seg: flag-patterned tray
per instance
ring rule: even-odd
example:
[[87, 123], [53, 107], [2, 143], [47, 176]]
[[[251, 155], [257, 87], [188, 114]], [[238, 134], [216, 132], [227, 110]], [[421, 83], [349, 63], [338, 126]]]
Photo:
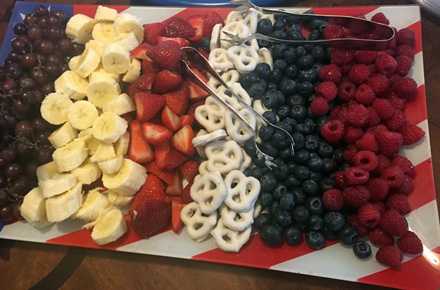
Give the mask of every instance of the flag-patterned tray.
[[[405, 255], [401, 271], [391, 270], [378, 263], [374, 257], [378, 249], [373, 246], [373, 256], [366, 261], [358, 260], [353, 254], [351, 249], [343, 246], [335, 241], [327, 241], [326, 247], [317, 251], [312, 250], [304, 243], [294, 248], [285, 244], [275, 248], [266, 247], [256, 235], [237, 253], [226, 253], [218, 250], [212, 238], [199, 244], [190, 239], [185, 230], [176, 236], [170, 229], [144, 241], [131, 231], [118, 241], [105, 246], [99, 246], [92, 241], [89, 231], [80, 229], [84, 222], [77, 220], [68, 220], [43, 229], [36, 229], [24, 221], [20, 221], [5, 225], [0, 232], [0, 238], [111, 250], [173, 257], [246, 266], [318, 276], [400, 288], [421, 289], [437, 289], [440, 285], [440, 229], [433, 176], [424, 83], [420, 11], [418, 6], [408, 6], [382, 6], [315, 8], [311, 9], [317, 14], [348, 15], [352, 16], [363, 12], [369, 20], [374, 13], [383, 12], [389, 19], [392, 25], [399, 29], [409, 27], [416, 34], [415, 61], [409, 76], [414, 78], [418, 85], [419, 96], [417, 100], [407, 105], [405, 112], [407, 119], [416, 124], [426, 132], [426, 136], [416, 144], [404, 148], [401, 153], [412, 161], [416, 168], [415, 189], [410, 196], [411, 212], [406, 216], [410, 229], [418, 234], [424, 244], [424, 254], [415, 258]], [[206, 8], [170, 8], [148, 7], [127, 7], [119, 6], [115, 8], [120, 12], [128, 12], [140, 18], [142, 23], [149, 23], [162, 21], [174, 15], [185, 18], [191, 15], [203, 13]], [[15, 24], [22, 21], [25, 14], [34, 12], [37, 3], [17, 2], [9, 26], [0, 54], [1, 64], [10, 50], [10, 41], [14, 36], [12, 29]], [[96, 6], [82, 5], [69, 5], [49, 4], [51, 10], [64, 10], [68, 16], [79, 13], [94, 16]], [[211, 8], [226, 18], [232, 8]], [[291, 8], [292, 11], [301, 13], [310, 9], [306, 8]]]

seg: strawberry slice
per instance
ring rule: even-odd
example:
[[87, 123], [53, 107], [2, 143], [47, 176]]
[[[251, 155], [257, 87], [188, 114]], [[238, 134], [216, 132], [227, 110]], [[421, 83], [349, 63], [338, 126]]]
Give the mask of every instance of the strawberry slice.
[[166, 167], [166, 155], [167, 157], [169, 150], [170, 152], [170, 147], [169, 142], [163, 142], [163, 143], [155, 145], [154, 148], [155, 156], [155, 160], [157, 164], [161, 169]]
[[152, 45], [156, 45], [157, 43], [157, 36], [161, 35], [164, 33], [165, 29], [165, 27], [163, 23], [152, 23], [150, 24], [145, 24], [143, 25], [144, 31], [144, 38], [148, 43]]
[[132, 100], [133, 101], [134, 101], [134, 97], [136, 93], [141, 92], [143, 91], [141, 90], [140, 90], [135, 86], [135, 82], [134, 82], [130, 84], [129, 85], [127, 89], [127, 93]]
[[[190, 81], [188, 81], [189, 87], [189, 99], [192, 101], [198, 101], [203, 99], [210, 95], [209, 94], [209, 93], [194, 83]], [[208, 81], [208, 78], [201, 72], [197, 69], [193, 68], [194, 73], [205, 83], [209, 82]]]
[[182, 78], [180, 73], [173, 72], [168, 70], [163, 70], [156, 74], [153, 84], [153, 91], [158, 94], [165, 93], [174, 89], [180, 85], [182, 81]]
[[182, 127], [188, 125], [192, 125], [194, 121], [195, 120], [193, 116], [188, 115], [184, 115], [180, 117], [181, 121], [181, 125]]
[[166, 168], [169, 170], [175, 169], [176, 168], [184, 162], [188, 160], [189, 158], [188, 156], [173, 148], [171, 148], [167, 155], [165, 162], [166, 164]]
[[188, 160], [181, 165], [180, 165], [178, 169], [182, 174], [188, 181], [193, 180], [193, 179], [198, 173], [199, 168], [199, 164], [196, 162], [192, 160]]
[[169, 140], [173, 133], [171, 131], [164, 127], [160, 125], [147, 122], [146, 122], [142, 124], [142, 130], [145, 140], [151, 144], [160, 144], [164, 142]]
[[203, 36], [206, 37], [211, 38], [212, 30], [215, 25], [219, 23], [221, 23], [224, 27], [224, 22], [221, 16], [217, 13], [213, 11], [209, 11], [202, 16], [203, 20]]
[[203, 98], [203, 100], [193, 103], [188, 110], [187, 114], [195, 119], [195, 111], [198, 106], [203, 105], [205, 104], [205, 100]]
[[156, 115], [159, 111], [165, 104], [165, 100], [162, 96], [150, 93], [138, 92], [135, 96], [136, 116], [139, 121], [147, 121]]
[[169, 40], [158, 44], [149, 50], [147, 52], [147, 56], [152, 60], [160, 67], [164, 69], [171, 70], [178, 70], [180, 66], [180, 62], [181, 54], [180, 47], [178, 43], [174, 41]]
[[146, 43], [142, 43], [134, 49], [131, 53], [132, 56], [139, 59], [145, 60], [149, 60], [150, 59], [146, 56], [146, 52], [152, 47], [150, 44]]
[[153, 161], [147, 165], [147, 171], [156, 175], [161, 179], [167, 183], [167, 184], [171, 184], [173, 182], [174, 176], [174, 170], [161, 169], [157, 164], [155, 161]]
[[137, 235], [142, 238], [147, 238], [155, 235], [166, 228], [170, 224], [171, 218], [171, 204], [161, 200], [159, 200], [146, 197], [136, 206], [133, 212], [131, 226]]
[[182, 193], [183, 189], [182, 180], [180, 173], [177, 171], [176, 170], [174, 177], [173, 182], [166, 187], [165, 192], [166, 194], [174, 196], [178, 196]]
[[175, 114], [166, 106], [165, 106], [164, 110], [163, 108], [161, 119], [164, 126], [165, 124], [165, 127], [172, 131], [176, 131], [182, 127], [181, 125], [182, 123], [180, 117]]
[[148, 174], [147, 178], [143, 186], [139, 190], [132, 202], [129, 211], [131, 215], [133, 211], [140, 202], [147, 197], [151, 198], [165, 201], [170, 203], [170, 199], [164, 194], [165, 187], [163, 183], [160, 178], [153, 174]]
[[154, 158], [154, 153], [151, 147], [143, 137], [141, 125], [139, 121], [135, 120], [130, 123], [130, 139], [128, 153], [129, 158], [134, 161], [140, 163], [151, 162]]
[[181, 199], [183, 204], [187, 204], [192, 202], [194, 201], [191, 196], [190, 193], [191, 186], [193, 185], [193, 181], [190, 181], [184, 188], [181, 194]]
[[[187, 22], [192, 26], [195, 31], [195, 35], [188, 40], [195, 42], [200, 42], [203, 37], [204, 23], [203, 19], [201, 15], [193, 15], [187, 19]], [[211, 36], [208, 37], [211, 38]]]
[[143, 74], [147, 74], [147, 73], [151, 74], [155, 76], [160, 70], [157, 66], [152, 60], [147, 57], [149, 59], [143, 59], [141, 65], [141, 69]]
[[144, 73], [138, 77], [134, 83], [134, 85], [136, 89], [144, 91], [151, 90], [155, 78], [155, 74], [153, 73]]
[[189, 46], [191, 43], [187, 40], [183, 38], [179, 37], [177, 37], [171, 38], [173, 37], [158, 36], [157, 39], [157, 43], [161, 43], [168, 40], [177, 42], [179, 45], [179, 47]]
[[170, 145], [178, 150], [183, 153], [190, 156], [195, 154], [195, 149], [192, 143], [192, 139], [194, 138], [194, 132], [191, 126], [187, 125], [183, 127], [173, 135], [170, 141]]
[[169, 107], [172, 112], [179, 116], [185, 114], [188, 108], [188, 86], [187, 82], [182, 82], [182, 84], [176, 89], [170, 92], [166, 93], [162, 95], [165, 100], [166, 106]]
[[169, 18], [165, 23], [165, 31], [163, 35], [169, 37], [179, 37], [183, 38], [188, 39], [192, 38], [195, 34], [195, 31], [193, 27], [185, 20], [179, 17], [174, 16], [174, 17]]
[[180, 230], [183, 226], [183, 221], [182, 221], [180, 216], [182, 210], [185, 205], [186, 204], [182, 204], [179, 200], [173, 199], [171, 203], [171, 207], [172, 215], [171, 220], [173, 231], [174, 233], [178, 234]]

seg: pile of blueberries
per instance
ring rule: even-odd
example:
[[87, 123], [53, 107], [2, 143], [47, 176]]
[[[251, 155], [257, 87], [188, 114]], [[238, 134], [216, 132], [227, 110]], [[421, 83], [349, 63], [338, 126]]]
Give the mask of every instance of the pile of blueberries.
[[[326, 239], [339, 239], [342, 244], [352, 245], [358, 240], [357, 230], [348, 224], [347, 216], [340, 212], [333, 212], [325, 210], [321, 197], [326, 190], [336, 188], [333, 173], [349, 166], [344, 161], [342, 154], [344, 147], [333, 146], [326, 142], [320, 133], [322, 125], [329, 120], [329, 116], [316, 117], [311, 111], [309, 104], [316, 97], [315, 88], [319, 83], [318, 72], [322, 65], [329, 62], [329, 50], [319, 46], [292, 46], [260, 41], [260, 47], [267, 47], [271, 52], [273, 60], [273, 69], [266, 63], [260, 63], [253, 72], [241, 75], [239, 81], [242, 86], [254, 100], [260, 100], [269, 110], [262, 114], [268, 121], [282, 128], [291, 134], [295, 142], [293, 155], [290, 144], [290, 139], [285, 133], [270, 126], [263, 126], [258, 129], [259, 146], [262, 151], [274, 157], [275, 168], [270, 169], [264, 164], [264, 159], [256, 156], [255, 143], [251, 141], [247, 142], [244, 147], [246, 151], [253, 159], [253, 166], [246, 170], [244, 174], [257, 178], [262, 184], [258, 202], [263, 208], [262, 213], [255, 219], [254, 228], [259, 231], [261, 240], [268, 246], [278, 246], [283, 240], [290, 245], [296, 245], [302, 242], [304, 231], [306, 244], [314, 250], [324, 247]], [[291, 39], [305, 39], [302, 35], [298, 19], [291, 17], [277, 17], [273, 25], [269, 19], [261, 19], [257, 25], [257, 32], [278, 38]], [[322, 39], [322, 30], [326, 23], [314, 19], [309, 25], [311, 32], [307, 39]], [[352, 248], [358, 257], [364, 258], [370, 255], [371, 249], [364, 241]]]

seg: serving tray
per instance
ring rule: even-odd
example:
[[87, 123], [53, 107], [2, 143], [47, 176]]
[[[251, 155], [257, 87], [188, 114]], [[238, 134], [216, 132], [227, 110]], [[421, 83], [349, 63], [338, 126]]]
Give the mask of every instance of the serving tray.
[[[415, 32], [416, 40], [414, 65], [409, 75], [417, 81], [419, 96], [416, 101], [408, 104], [405, 111], [408, 120], [416, 124], [426, 132], [426, 136], [416, 144], [403, 148], [400, 154], [410, 159], [415, 166], [416, 172], [414, 192], [409, 196], [412, 211], [406, 216], [410, 229], [418, 234], [424, 245], [423, 255], [416, 257], [405, 255], [401, 271], [391, 270], [377, 262], [374, 256], [378, 248], [372, 245], [373, 255], [366, 261], [358, 260], [353, 254], [351, 248], [345, 247], [335, 241], [327, 241], [326, 247], [317, 251], [312, 250], [304, 243], [294, 248], [285, 244], [275, 248], [266, 247], [256, 235], [237, 253], [226, 253], [218, 250], [212, 238], [199, 244], [191, 240], [184, 229], [178, 236], [169, 229], [151, 238], [142, 240], [132, 230], [116, 242], [103, 246], [96, 245], [91, 238], [89, 231], [80, 229], [84, 222], [77, 220], [67, 220], [42, 229], [36, 229], [23, 220], [4, 225], [0, 223], [0, 238], [52, 244], [74, 246], [164, 256], [238, 265], [324, 277], [399, 288], [424, 289], [437, 289], [440, 285], [440, 229], [433, 175], [424, 84], [420, 10], [418, 6], [401, 6], [336, 7], [328, 8], [311, 8], [316, 14], [347, 15], [351, 16], [363, 12], [369, 20], [377, 12], [383, 12], [397, 29], [408, 27]], [[207, 8], [143, 7], [112, 6], [120, 12], [130, 13], [140, 18], [142, 23], [149, 23], [162, 21], [174, 15], [185, 18], [195, 14], [202, 14]], [[13, 37], [13, 26], [22, 21], [25, 15], [33, 12], [38, 3], [17, 2], [0, 52], [0, 64], [5, 59], [10, 49], [10, 43]], [[83, 5], [69, 5], [49, 4], [50, 10], [63, 10], [69, 17], [79, 12], [93, 17], [97, 6]], [[225, 18], [232, 8], [211, 8]], [[301, 14], [309, 8], [288, 8]]]

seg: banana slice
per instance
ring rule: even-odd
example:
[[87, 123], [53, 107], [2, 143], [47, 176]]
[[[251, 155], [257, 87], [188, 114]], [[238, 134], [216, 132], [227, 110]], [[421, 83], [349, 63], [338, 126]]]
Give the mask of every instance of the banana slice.
[[143, 41], [144, 34], [144, 30], [137, 17], [131, 14], [125, 13], [122, 14], [119, 14], [117, 18], [114, 21], [114, 25], [115, 33], [118, 34], [132, 32], [134, 33], [139, 43]]
[[109, 73], [100, 65], [95, 71], [90, 74], [88, 78], [89, 82], [89, 83], [94, 81], [98, 79], [102, 76], [110, 77], [111, 78], [118, 82], [120, 81], [120, 75], [117, 74]]
[[125, 33], [117, 35], [113, 40], [113, 43], [118, 44], [123, 47], [129, 51], [131, 51], [135, 49], [140, 43], [133, 32], [127, 32], [129, 33]]
[[94, 19], [98, 21], [114, 21], [118, 15], [118, 14], [117, 10], [99, 5], [96, 11]]
[[118, 192], [110, 191], [109, 191], [107, 195], [107, 198], [110, 204], [113, 206], [123, 207], [129, 205], [133, 199], [133, 196], [122, 195], [117, 193]]
[[105, 112], [94, 121], [92, 128], [92, 133], [95, 138], [103, 142], [108, 144], [116, 142], [120, 137], [120, 136], [126, 132], [128, 126], [127, 122], [122, 118], [116, 114], [112, 112]]
[[58, 195], [69, 190], [74, 187], [77, 183], [77, 179], [75, 175], [67, 173], [63, 174], [59, 174], [55, 175], [49, 179], [43, 180], [39, 180], [38, 185], [39, 189], [45, 198], [48, 198], [53, 196]]
[[120, 194], [127, 195], [134, 195], [140, 188], [144, 183], [147, 175], [145, 167], [129, 159], [124, 158], [121, 167], [117, 173], [111, 174], [103, 174], [102, 180], [105, 187]]
[[124, 156], [128, 153], [129, 141], [130, 137], [130, 133], [127, 131], [119, 138], [115, 144], [115, 151], [116, 155], [119, 155]]
[[95, 188], [87, 193], [86, 198], [84, 202], [79, 209], [73, 216], [74, 217], [82, 220], [87, 222], [91, 222], [97, 220], [99, 216], [110, 204], [106, 196], [99, 191], [103, 188]]
[[71, 173], [77, 177], [78, 182], [80, 182], [83, 184], [90, 184], [97, 180], [97, 179], [101, 177], [101, 171], [98, 165], [94, 163], [87, 160], [85, 162], [78, 167], [72, 170]]
[[121, 89], [119, 85], [115, 80], [110, 77], [106, 76], [102, 76], [97, 79], [89, 83], [86, 89], [88, 100], [97, 107], [100, 108], [107, 102], [113, 100], [114, 96], [121, 94]]
[[131, 98], [126, 94], [124, 94], [126, 93], [115, 96], [112, 101], [107, 102], [102, 108], [104, 113], [105, 112], [112, 112], [118, 115], [122, 115], [131, 112], [135, 111], [135, 105]]
[[60, 148], [57, 148], [52, 155], [53, 160], [56, 166], [58, 172], [66, 172], [76, 168], [82, 164], [88, 155], [88, 151], [84, 141], [76, 141], [74, 140], [65, 146]]
[[47, 199], [46, 202], [46, 210], [47, 218], [49, 222], [60, 222], [68, 218], [74, 214], [80, 207], [82, 203], [82, 195], [81, 191], [82, 185], [81, 183], [77, 183], [73, 188], [64, 193]]
[[115, 150], [114, 149], [113, 144], [101, 143], [98, 147], [94, 155], [90, 157], [90, 161], [93, 162], [99, 162], [106, 161], [111, 159], [116, 158]]
[[92, 39], [85, 44], [85, 48], [91, 48], [95, 50], [99, 55], [101, 57], [103, 53], [105, 45], [105, 44], [100, 41]]
[[104, 43], [109, 43], [113, 41], [115, 34], [115, 32], [113, 22], [98, 22], [94, 27], [92, 32], [92, 36], [94, 40], [96, 40], [100, 41]]
[[46, 227], [49, 223], [46, 216], [46, 201], [44, 197], [38, 187], [36, 187], [26, 194], [23, 199], [23, 202], [20, 209], [21, 214], [23, 218], [35, 227]]
[[88, 128], [92, 126], [95, 120], [99, 114], [97, 109], [90, 101], [81, 100], [76, 102], [69, 108], [68, 115], [68, 120], [72, 127], [79, 130], [83, 130]]
[[65, 93], [59, 92], [54, 92], [46, 96], [41, 105], [40, 110], [41, 115], [45, 120], [51, 124], [55, 125], [59, 125], [67, 121], [67, 114], [68, 110], [73, 103]]
[[59, 78], [55, 80], [54, 84], [56, 93], [57, 92], [63, 93], [70, 98], [75, 100], [79, 100], [83, 99], [86, 95], [86, 89], [88, 84], [87, 80], [81, 77], [73, 71], [65, 71]]
[[128, 70], [122, 78], [122, 81], [129, 83], [131, 83], [135, 81], [140, 75], [141, 71], [141, 62], [135, 58], [132, 58], [130, 65]]
[[107, 244], [116, 240], [126, 233], [127, 229], [127, 225], [122, 213], [119, 209], [111, 209], [111, 210], [104, 212], [98, 219], [93, 229], [91, 236], [92, 238], [97, 244], [102, 245]]
[[118, 74], [122, 74], [127, 72], [131, 62], [129, 50], [125, 47], [124, 47], [117, 43], [108, 43], [105, 47], [102, 57], [102, 63], [105, 70], [110, 73]]
[[94, 155], [97, 149], [102, 142], [93, 137], [92, 132], [92, 128], [89, 128], [82, 131], [78, 134], [78, 138], [75, 140], [80, 141], [80, 140], [84, 141], [88, 150], [88, 154], [90, 155]]
[[58, 174], [55, 164], [53, 161], [52, 161], [37, 167], [36, 174], [38, 180], [41, 181], [45, 180], [50, 179], [54, 176]]
[[68, 22], [66, 26], [66, 30], [65, 31], [68, 38], [72, 39], [76, 42], [83, 44], [92, 39], [92, 34], [93, 28], [97, 21], [83, 14], [77, 14], [72, 16]]
[[112, 174], [118, 171], [120, 168], [122, 164], [123, 159], [122, 155], [116, 157], [115, 158], [104, 161], [98, 162], [98, 166], [99, 166], [103, 173], [108, 174]]
[[74, 71], [76, 68], [78, 64], [79, 60], [81, 57], [81, 55], [77, 55], [77, 56], [72, 57], [69, 62], [68, 65], [70, 70]]
[[[49, 136], [48, 139], [53, 146], [54, 148], [58, 148], [62, 147], [66, 145], [78, 136], [78, 131], [74, 128], [72, 126], [69, 122], [66, 122]], [[76, 103], [69, 107], [72, 108]]]
[[88, 77], [99, 65], [101, 60], [101, 57], [93, 48], [89, 47], [90, 48], [85, 48], [84, 52], [81, 55], [76, 62], [76, 63], [73, 70], [80, 76], [84, 78]]

